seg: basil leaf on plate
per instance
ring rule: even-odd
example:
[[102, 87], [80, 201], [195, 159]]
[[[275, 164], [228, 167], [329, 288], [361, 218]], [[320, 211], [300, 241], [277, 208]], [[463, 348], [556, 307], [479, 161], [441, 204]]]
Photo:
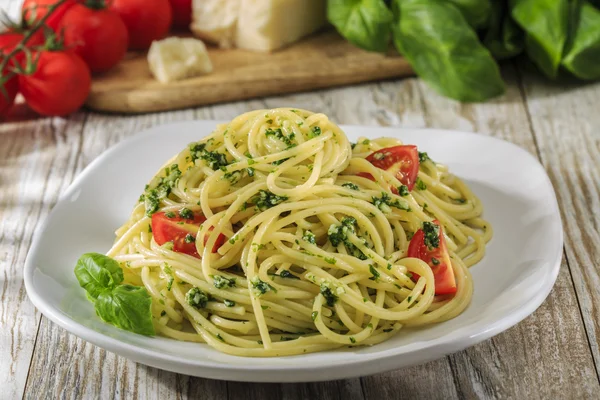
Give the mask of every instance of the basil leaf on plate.
[[98, 315], [105, 321], [119, 328], [143, 335], [151, 336], [155, 334], [152, 318], [151, 308], [152, 302], [151, 297], [145, 288], [126, 284], [117, 286], [111, 291], [103, 291], [97, 298], [95, 304], [95, 309]]
[[526, 33], [525, 46], [528, 56], [548, 78], [556, 78], [568, 35], [569, 15], [569, 0], [513, 0], [511, 12], [513, 18]]
[[382, 0], [329, 0], [327, 3], [327, 15], [328, 19], [336, 28], [340, 34], [353, 44], [361, 48], [372, 51], [385, 52], [388, 48], [390, 37], [391, 27], [393, 16], [391, 12]]
[[498, 66], [489, 51], [481, 44], [477, 35], [458, 9], [450, 3], [433, 0], [394, 0], [394, 12], [398, 18], [393, 27], [393, 36], [396, 47], [411, 64], [417, 74], [442, 95], [461, 101], [483, 101], [504, 93], [504, 86]]
[[124, 278], [122, 269], [117, 261], [102, 254], [96, 253], [86, 253], [79, 258], [74, 271], [81, 287], [85, 289], [87, 293], [92, 299], [96, 299], [102, 291], [110, 290], [120, 284]]
[[[467, 21], [473, 28], [478, 29], [484, 28], [488, 26], [492, 12], [492, 2], [489, 0], [445, 0], [448, 2], [456, 6], [461, 12]], [[494, 0], [493, 3], [501, 3], [497, 0]]]
[[562, 61], [562, 65], [575, 76], [582, 79], [600, 79], [600, 11], [585, 0], [578, 9], [574, 10], [577, 14], [573, 20], [575, 24], [572, 31], [572, 35], [569, 47]]

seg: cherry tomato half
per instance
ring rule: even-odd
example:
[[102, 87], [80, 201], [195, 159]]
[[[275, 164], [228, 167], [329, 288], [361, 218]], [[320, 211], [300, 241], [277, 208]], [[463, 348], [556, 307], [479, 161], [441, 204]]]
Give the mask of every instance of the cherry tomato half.
[[[455, 278], [444, 236], [442, 225], [435, 219], [432, 223], [426, 222], [423, 228], [418, 230], [414, 235], [409, 244], [408, 251], [408, 257], [421, 259], [429, 265], [433, 271], [435, 283], [435, 294], [439, 295], [456, 293], [457, 289]], [[419, 274], [413, 274], [413, 280], [416, 282], [419, 278]], [[438, 228], [436, 232], [436, 225]]]
[[[401, 145], [397, 146], [381, 149], [371, 154], [365, 159], [376, 167], [391, 173], [403, 184], [407, 186], [409, 190], [413, 189], [419, 169], [419, 160], [417, 147], [413, 145]], [[371, 174], [358, 174], [365, 177]]]
[[[201, 225], [206, 219], [202, 214], [195, 212], [191, 219], [184, 218], [174, 212], [172, 216], [164, 212], [157, 212], [152, 215], [152, 231], [154, 239], [158, 245], [162, 245], [168, 242], [173, 242], [173, 251], [186, 254], [199, 258], [199, 255], [196, 248], [195, 239]], [[224, 235], [220, 234], [214, 244], [212, 252], [216, 253], [226, 239]], [[208, 243], [208, 234], [204, 238], [204, 244]], [[210, 227], [210, 232], [214, 228]]]

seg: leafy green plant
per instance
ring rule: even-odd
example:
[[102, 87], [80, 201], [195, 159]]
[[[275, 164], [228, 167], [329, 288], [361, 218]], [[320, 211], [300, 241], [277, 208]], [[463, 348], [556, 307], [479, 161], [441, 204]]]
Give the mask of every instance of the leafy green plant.
[[496, 0], [447, 0], [447, 2], [455, 6], [462, 14], [469, 24], [471, 26], [476, 29], [481, 28], [485, 28], [488, 24], [489, 20], [491, 17], [492, 7], [492, 3], [500, 3]]
[[392, 24], [392, 14], [386, 5], [382, 0], [329, 0], [327, 11], [328, 19], [347, 40], [359, 47], [369, 50], [383, 52], [387, 50], [389, 41], [391, 22]]
[[370, 51], [387, 52], [391, 42], [411, 64], [416, 73], [441, 94], [460, 101], [483, 101], [502, 94], [504, 89], [497, 62], [524, 54], [549, 78], [556, 79], [562, 70], [585, 80], [600, 79], [600, 0], [328, 0], [328, 19], [345, 38], [357, 46]]
[[600, 11], [587, 2], [583, 2], [579, 10], [580, 13], [577, 18], [576, 25], [573, 34], [572, 42], [562, 61], [562, 65], [569, 71], [578, 78], [591, 80], [600, 78]]
[[489, 22], [489, 26], [484, 36], [483, 42], [490, 51], [493, 57], [499, 60], [511, 58], [516, 56], [522, 53], [524, 49], [524, 33], [511, 17], [510, 19], [508, 3], [499, 1], [495, 1], [492, 6], [493, 7]]
[[403, 0], [398, 2], [397, 11], [399, 18], [393, 29], [394, 42], [399, 51], [408, 59], [416, 73], [443, 95], [464, 101], [481, 101], [504, 93], [504, 85], [497, 65], [490, 53], [480, 42], [476, 34], [458, 9], [449, 3], [435, 0]]
[[86, 290], [88, 299], [94, 303], [96, 312], [104, 321], [122, 329], [141, 334], [150, 336], [155, 334], [152, 318], [151, 309], [152, 302], [150, 296], [145, 288], [126, 284], [121, 284], [124, 278], [123, 272], [118, 262], [107, 256], [97, 253], [86, 253], [80, 257], [76, 265], [74, 272], [82, 288]]
[[556, 78], [562, 55], [563, 49], [568, 37], [569, 4], [568, 0], [516, 0], [512, 9], [512, 17], [526, 33], [525, 43], [526, 51], [529, 57], [545, 75], [551, 78]]

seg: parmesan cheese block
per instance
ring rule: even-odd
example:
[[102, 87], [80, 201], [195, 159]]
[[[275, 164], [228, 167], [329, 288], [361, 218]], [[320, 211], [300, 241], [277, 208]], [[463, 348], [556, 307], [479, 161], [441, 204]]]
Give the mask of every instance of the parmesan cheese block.
[[193, 21], [191, 25], [192, 31], [199, 37], [225, 48], [233, 46], [250, 50], [269, 52], [290, 44], [314, 32], [326, 24], [326, 0], [193, 0]]
[[148, 61], [151, 72], [156, 79], [162, 83], [166, 83], [212, 72], [212, 65], [205, 46], [203, 42], [197, 39], [191, 38], [184, 38], [171, 37], [158, 41], [154, 41], [151, 46], [148, 53]]
[[193, 0], [192, 5], [192, 22], [190, 26], [191, 31], [197, 36], [203, 40], [217, 45], [223, 48], [230, 48], [234, 46], [238, 16], [240, 8], [241, 0]]
[[241, 4], [236, 35], [236, 45], [241, 48], [260, 51], [272, 51], [290, 44], [309, 34], [313, 33], [324, 25], [326, 20], [326, 0], [241, 0]]

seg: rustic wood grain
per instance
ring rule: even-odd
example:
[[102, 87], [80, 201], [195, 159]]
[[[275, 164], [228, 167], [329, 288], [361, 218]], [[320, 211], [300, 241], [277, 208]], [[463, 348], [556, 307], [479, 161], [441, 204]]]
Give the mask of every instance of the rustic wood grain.
[[65, 190], [76, 172], [81, 129], [85, 118], [85, 114], [76, 114], [65, 120], [32, 121], [15, 124], [4, 124], [0, 126], [0, 180], [2, 187], [0, 191], [0, 342], [0, 397], [19, 398], [24, 388], [39, 321], [39, 314], [27, 298], [24, 285], [22, 270], [33, 234], [41, 221], [43, 221], [61, 193]]
[[600, 115], [598, 106], [600, 102], [600, 84], [585, 84], [574, 82], [550, 85], [524, 68], [522, 72], [528, 112], [543, 162], [557, 192], [565, 233], [565, 242], [566, 254], [597, 370], [600, 369], [600, 187]]
[[91, 109], [112, 112], [135, 113], [170, 110], [247, 99], [262, 96], [304, 91], [388, 78], [411, 75], [412, 69], [406, 60], [396, 54], [387, 56], [358, 49], [347, 42], [332, 29], [311, 36], [292, 46], [270, 54], [237, 49], [224, 49], [209, 48], [209, 53], [214, 69], [212, 73], [202, 76], [164, 84], [157, 81], [151, 75], [145, 53], [130, 53], [123, 62], [110, 71], [94, 78], [90, 95], [86, 103]]

